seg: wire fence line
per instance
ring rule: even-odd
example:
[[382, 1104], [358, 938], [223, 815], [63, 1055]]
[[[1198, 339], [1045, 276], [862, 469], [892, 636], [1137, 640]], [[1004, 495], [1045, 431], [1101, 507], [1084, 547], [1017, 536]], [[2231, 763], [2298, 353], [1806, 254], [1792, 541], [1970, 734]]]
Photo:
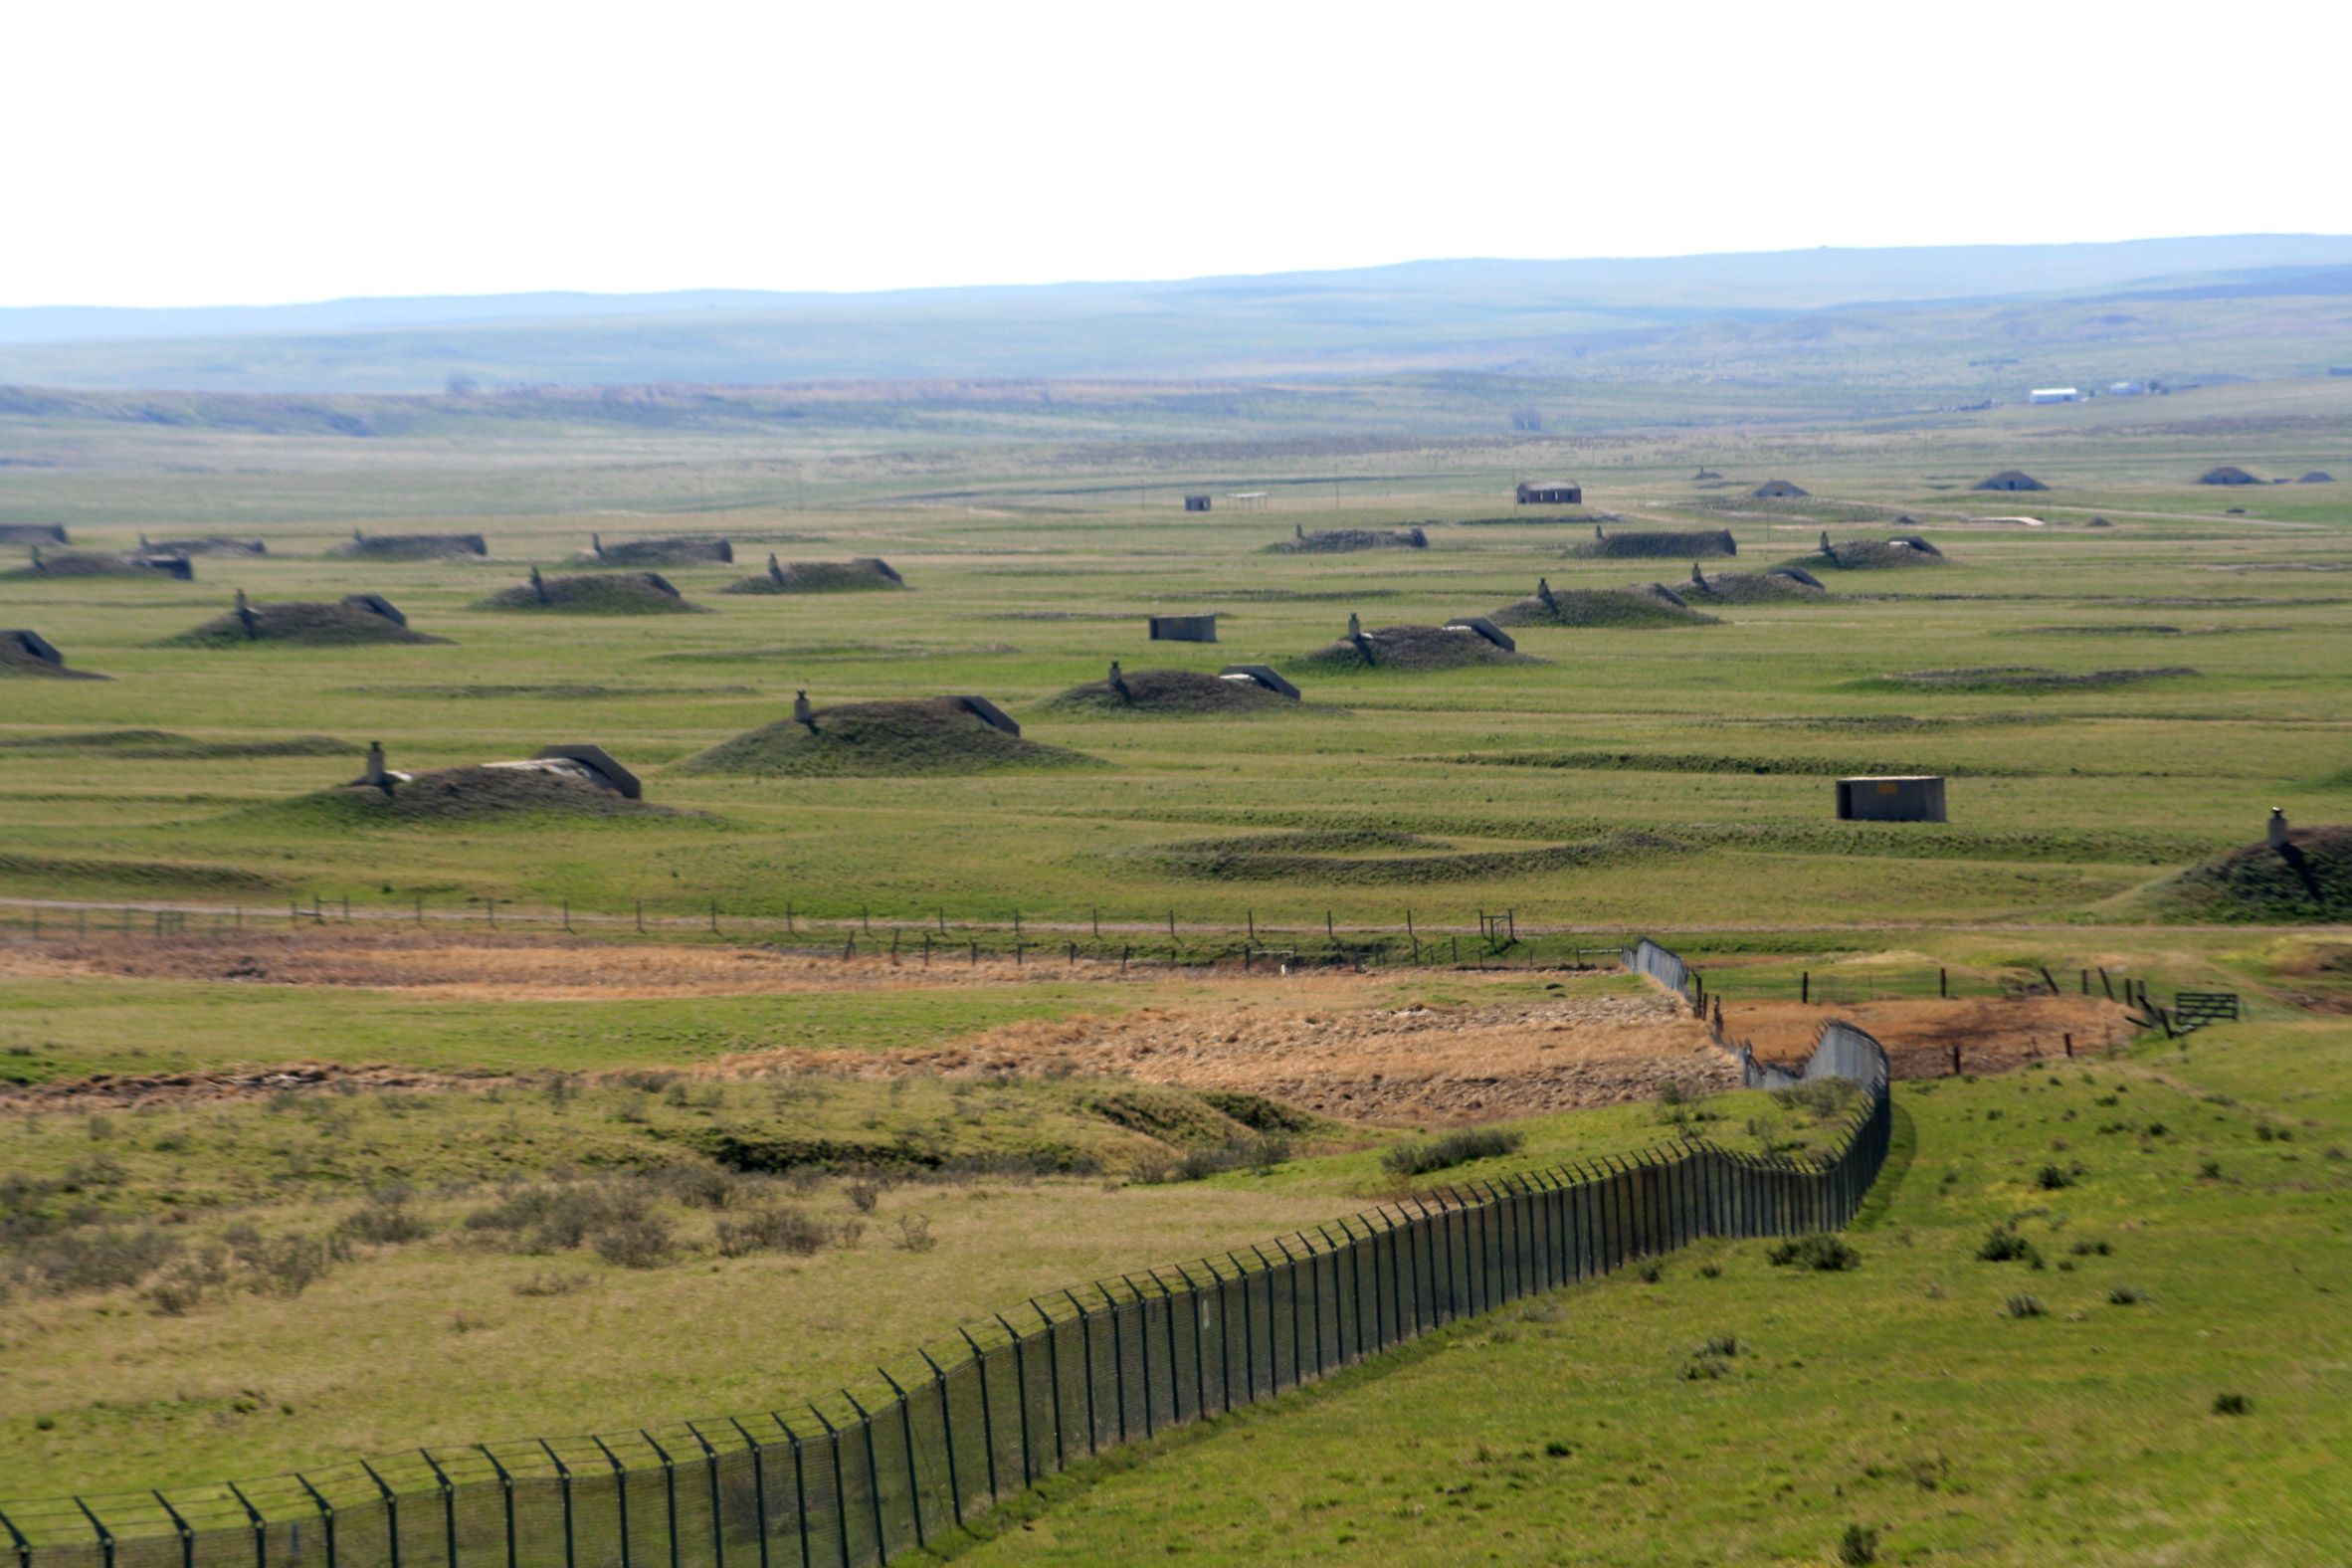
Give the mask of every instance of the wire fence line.
[[[920, 1350], [920, 1373], [877, 1371], [892, 1393], [863, 1402], [852, 1391], [789, 1411], [591, 1436], [425, 1449], [252, 1482], [0, 1504], [0, 1522], [22, 1568], [862, 1568], [921, 1546], [1040, 1479], [1100, 1451], [1275, 1397], [1462, 1318], [1710, 1237], [1749, 1238], [1839, 1229], [1862, 1207], [1888, 1153], [1892, 1106], [1884, 1052], [1862, 1031], [1833, 1024], [1801, 1075], [1749, 1065], [1749, 1076], [1850, 1077], [1862, 1088], [1831, 1158], [1750, 1157], [1698, 1140], [1441, 1190], [1258, 1246], [1035, 1299], [982, 1334], [959, 1328], [965, 1350], [945, 1363]], [[1660, 949], [1627, 962], [1655, 974], [1672, 955]]]

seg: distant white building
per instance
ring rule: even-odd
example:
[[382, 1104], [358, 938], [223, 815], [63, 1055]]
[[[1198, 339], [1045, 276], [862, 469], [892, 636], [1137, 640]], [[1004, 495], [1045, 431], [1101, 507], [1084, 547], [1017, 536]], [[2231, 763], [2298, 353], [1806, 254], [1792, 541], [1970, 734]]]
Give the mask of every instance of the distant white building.
[[2029, 401], [2034, 404], [2067, 403], [2081, 400], [2082, 393], [2075, 387], [2034, 388], [2029, 395]]
[[2105, 390], [2107, 396], [2137, 396], [2144, 395], [2147, 389], [2143, 382], [2127, 380], [2110, 383]]

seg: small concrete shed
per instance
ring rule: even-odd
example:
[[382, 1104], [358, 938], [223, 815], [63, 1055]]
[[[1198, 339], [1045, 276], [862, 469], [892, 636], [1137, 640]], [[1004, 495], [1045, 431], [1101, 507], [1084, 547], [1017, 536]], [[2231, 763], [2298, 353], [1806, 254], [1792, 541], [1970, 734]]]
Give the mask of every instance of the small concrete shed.
[[1910, 776], [1862, 776], [1837, 780], [1837, 817], [1842, 821], [1946, 822], [1945, 778], [1935, 775]]
[[0, 544], [63, 545], [71, 542], [64, 524], [6, 523], [0, 525]]
[[1292, 700], [1299, 700], [1301, 695], [1296, 686], [1268, 666], [1261, 665], [1237, 665], [1227, 667], [1219, 673], [1221, 680], [1254, 685]]
[[1186, 493], [1183, 498], [1184, 509], [1188, 512], [1209, 512], [1212, 508], [1212, 496], [1208, 493]]
[[1217, 643], [1217, 614], [1199, 615], [1152, 616], [1148, 618], [1149, 640], [1201, 643]]
[[1581, 485], [1568, 482], [1547, 481], [1543, 482], [1521, 482], [1516, 489], [1516, 504], [1582, 504]]

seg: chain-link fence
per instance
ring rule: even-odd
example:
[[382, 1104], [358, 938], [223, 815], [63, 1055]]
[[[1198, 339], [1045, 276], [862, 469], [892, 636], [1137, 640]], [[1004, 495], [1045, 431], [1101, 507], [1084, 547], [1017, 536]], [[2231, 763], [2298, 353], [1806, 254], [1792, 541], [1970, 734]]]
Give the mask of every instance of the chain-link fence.
[[[1892, 1116], [1884, 1052], [1866, 1033], [1833, 1024], [1801, 1075], [1750, 1066], [1750, 1082], [1843, 1076], [1862, 1086], [1837, 1156], [1821, 1161], [1745, 1156], [1700, 1141], [1439, 1191], [1214, 1260], [1204, 1259], [1030, 1302], [1021, 1322], [1001, 1317], [946, 1365], [921, 1352], [922, 1375], [889, 1379], [893, 1395], [871, 1406], [844, 1392], [841, 1405], [588, 1437], [424, 1450], [252, 1483], [0, 1504], [0, 1520], [23, 1568], [847, 1568], [891, 1560], [1079, 1459], [1273, 1397], [1456, 1320], [1706, 1238], [1775, 1236], [1840, 1228], [1860, 1209], [1886, 1156]], [[1645, 941], [1641, 966], [1680, 960]]]

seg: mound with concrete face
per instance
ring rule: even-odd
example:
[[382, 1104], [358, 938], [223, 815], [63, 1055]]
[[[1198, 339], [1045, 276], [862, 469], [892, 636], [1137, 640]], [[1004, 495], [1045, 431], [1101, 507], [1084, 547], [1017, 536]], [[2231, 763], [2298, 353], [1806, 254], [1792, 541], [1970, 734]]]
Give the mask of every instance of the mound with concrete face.
[[1646, 529], [1612, 534], [1597, 524], [1594, 538], [1578, 544], [1570, 553], [1582, 558], [1660, 558], [1683, 560], [1736, 557], [1737, 543], [1728, 529], [1702, 530]]
[[1479, 667], [1540, 665], [1545, 662], [1517, 652], [1515, 643], [1488, 618], [1468, 618], [1441, 626], [1397, 626], [1368, 630], [1354, 629], [1346, 636], [1296, 661], [1296, 668], [1342, 673], [1369, 670], [1421, 673]]
[[480, 602], [474, 607], [481, 610], [565, 613], [587, 615], [629, 615], [698, 613], [704, 608], [688, 603], [669, 580], [654, 572], [602, 573], [545, 578], [534, 569], [529, 580]]
[[1348, 528], [1309, 530], [1298, 527], [1290, 538], [1266, 547], [1270, 553], [1338, 553], [1391, 548], [1427, 549], [1429, 540], [1423, 527], [1415, 526], [1403, 529], [1368, 529]]
[[237, 605], [229, 612], [165, 642], [161, 646], [229, 648], [270, 644], [316, 647], [404, 644], [445, 644], [450, 640], [413, 631], [403, 614], [378, 594], [355, 594], [333, 603], [303, 601], [253, 606], [240, 592]]
[[1936, 545], [1917, 534], [1897, 535], [1881, 540], [1862, 539], [1832, 541], [1825, 531], [1814, 553], [1782, 563], [1783, 567], [1792, 567], [1814, 572], [1893, 569], [1946, 564], [1947, 558]]
[[90, 672], [68, 668], [62, 653], [37, 633], [26, 629], [0, 630], [0, 678], [102, 680], [109, 678]]
[[484, 536], [477, 533], [455, 534], [388, 534], [368, 535], [354, 528], [352, 538], [327, 552], [331, 558], [384, 561], [410, 561], [487, 556], [487, 545]]
[[703, 537], [645, 538], [607, 543], [593, 533], [591, 547], [573, 558], [576, 564], [593, 566], [642, 567], [729, 563], [735, 560], [731, 542], [725, 538]]
[[737, 736], [686, 759], [679, 768], [689, 773], [758, 777], [930, 776], [1091, 765], [1094, 759], [1073, 751], [1023, 739], [1018, 725], [983, 697], [945, 696], [933, 698], [851, 702], [822, 708], [796, 703], [795, 715]]
[[765, 571], [740, 579], [720, 591], [745, 595], [833, 593], [905, 590], [903, 577], [881, 558], [857, 558], [844, 562], [801, 562], [784, 564], [771, 554]]
[[1296, 712], [1302, 709], [1295, 686], [1272, 671], [1257, 667], [1232, 667], [1223, 675], [1177, 670], [1122, 671], [1115, 666], [1107, 679], [1073, 687], [1057, 695], [1048, 705], [1057, 710], [1077, 714], [1120, 716], [1229, 716], [1275, 712]]
[[2193, 921], [2305, 922], [2340, 922], [2352, 920], [2352, 825], [2329, 825], [2282, 831], [2275, 840], [2221, 854], [2167, 879], [2147, 890], [2143, 900], [2165, 915]]
[[121, 578], [159, 576], [189, 581], [193, 575], [191, 563], [183, 556], [165, 554], [143, 555], [115, 555], [89, 551], [51, 550], [35, 546], [26, 565], [0, 574], [0, 578], [19, 580]]
[[1703, 572], [1694, 565], [1691, 579], [1674, 590], [1685, 602], [1719, 605], [1743, 605], [1820, 600], [1829, 596], [1821, 581], [1801, 568], [1783, 567], [1760, 572]]
[[1537, 592], [1495, 612], [1488, 618], [1497, 625], [1512, 627], [1545, 627], [1650, 629], [1716, 624], [1714, 618], [1693, 609], [1675, 593], [1656, 583], [1628, 588], [1551, 588], [1546, 581], [1539, 581]]

